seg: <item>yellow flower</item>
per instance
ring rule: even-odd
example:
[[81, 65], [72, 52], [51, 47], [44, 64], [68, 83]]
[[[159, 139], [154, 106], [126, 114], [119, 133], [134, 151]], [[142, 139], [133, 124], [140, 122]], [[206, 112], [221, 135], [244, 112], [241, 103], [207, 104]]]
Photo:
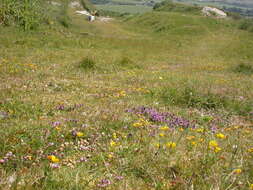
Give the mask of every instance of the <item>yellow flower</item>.
[[156, 142], [155, 147], [160, 148], [160, 144], [158, 142], [157, 144]]
[[50, 161], [54, 163], [58, 163], [60, 161], [56, 156], [52, 155], [51, 155], [47, 157]]
[[164, 131], [168, 131], [169, 129], [169, 127], [167, 126], [162, 126], [164, 127], [160, 127], [160, 130]]
[[219, 147], [215, 147], [214, 150], [214, 152], [219, 153], [217, 152], [221, 151], [221, 148]]
[[179, 128], [179, 131], [183, 132], [185, 130], [183, 128]]
[[240, 169], [234, 169], [233, 172], [235, 174], [241, 174], [242, 172], [242, 170]]
[[248, 151], [248, 152], [253, 153], [253, 148], [249, 148]]
[[196, 136], [187, 136], [186, 139], [190, 141], [196, 138], [194, 137]]
[[116, 146], [117, 145], [115, 141], [111, 140], [110, 145], [112, 147]]
[[159, 135], [160, 137], [164, 137], [166, 135], [164, 133], [160, 133]]
[[204, 129], [202, 128], [198, 129], [196, 129], [196, 132], [201, 133], [205, 132], [204, 131]]
[[113, 156], [112, 154], [108, 154], [108, 158], [110, 159], [114, 157]]
[[193, 141], [190, 143], [194, 146], [198, 144], [194, 141]]
[[135, 127], [141, 127], [142, 125], [142, 123], [138, 122], [137, 122], [132, 125]]
[[250, 184], [250, 190], [253, 190], [253, 184]]
[[217, 133], [219, 134], [216, 134], [216, 137], [221, 139], [225, 139], [227, 137], [223, 134], [221, 133]]
[[80, 137], [84, 136], [84, 133], [80, 132], [77, 132], [76, 135], [78, 137]]
[[113, 138], [116, 139], [117, 139], [117, 134], [115, 133], [113, 133]]
[[171, 141], [167, 143], [166, 146], [168, 148], [175, 148], [176, 147], [176, 143], [175, 142], [171, 142]]
[[126, 96], [126, 92], [123, 90], [124, 91], [120, 91], [119, 95], [122, 96]]
[[209, 142], [209, 147], [212, 148], [218, 147], [218, 143], [214, 140], [213, 140]]

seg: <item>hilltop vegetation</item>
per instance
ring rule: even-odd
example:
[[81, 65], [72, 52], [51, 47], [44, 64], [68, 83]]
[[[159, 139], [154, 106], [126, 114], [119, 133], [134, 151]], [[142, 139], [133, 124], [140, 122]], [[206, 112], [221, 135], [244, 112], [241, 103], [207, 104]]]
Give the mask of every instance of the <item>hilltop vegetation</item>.
[[[19, 16], [13, 24], [0, 24], [0, 124], [0, 189], [40, 189], [51, 190], [74, 189], [124, 189], [133, 190], [153, 189], [157, 190], [178, 189], [199, 189], [203, 190], [218, 189], [253, 189], [253, 127], [253, 104], [252, 100], [253, 90], [253, 33], [248, 30], [242, 30], [241, 20], [208, 18], [196, 13], [196, 9], [185, 9], [180, 5], [167, 9], [167, 5], [163, 5], [154, 11], [139, 15], [118, 17], [108, 22], [97, 20], [91, 23], [82, 15], [76, 14], [74, 9], [66, 4], [50, 7], [55, 15], [49, 18], [50, 23], [41, 23], [38, 28], [24, 31]], [[67, 26], [63, 21], [62, 15], [67, 16]]]

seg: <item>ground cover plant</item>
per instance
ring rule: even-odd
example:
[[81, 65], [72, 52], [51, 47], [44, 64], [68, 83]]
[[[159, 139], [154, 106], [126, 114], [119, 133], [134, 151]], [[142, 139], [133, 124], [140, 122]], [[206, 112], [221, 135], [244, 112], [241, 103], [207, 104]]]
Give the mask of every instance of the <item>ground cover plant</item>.
[[124, 18], [115, 18], [108, 22], [96, 21], [90, 24], [84, 16], [75, 14], [75, 10], [67, 6], [67, 12], [71, 23], [68, 28], [56, 22], [44, 25], [36, 30], [27, 31], [15, 26], [0, 26], [0, 184], [0, 189], [44, 189], [48, 190], [65, 189], [171, 189], [253, 189], [253, 123], [252, 86], [253, 38], [252, 33], [238, 28], [240, 21], [230, 19], [220, 20], [209, 18], [196, 14], [168, 11], [156, 11]]

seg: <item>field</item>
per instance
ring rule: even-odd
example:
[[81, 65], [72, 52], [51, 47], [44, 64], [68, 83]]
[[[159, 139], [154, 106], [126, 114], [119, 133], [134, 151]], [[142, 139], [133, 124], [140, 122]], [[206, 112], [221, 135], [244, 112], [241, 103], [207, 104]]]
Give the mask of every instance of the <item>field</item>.
[[132, 14], [141, 13], [147, 12], [152, 10], [152, 7], [148, 6], [138, 5], [110, 5], [104, 4], [106, 5], [96, 5], [96, 8], [99, 10], [103, 10], [116, 12], [123, 13], [128, 13]]
[[223, 190], [227, 189], [240, 190], [253, 189], [253, 99], [253, 33], [238, 29], [239, 21], [228, 19], [223, 20], [178, 12], [149, 12], [141, 15], [116, 18], [107, 22], [97, 21], [89, 23], [84, 16], [77, 15], [70, 8], [69, 13], [72, 23], [67, 29], [54, 22], [37, 30], [25, 32], [18, 27], [0, 27], [0, 189], [43, 189], [47, 190], [111, 189], [141, 190], [146, 189], [165, 190], [170, 189]]

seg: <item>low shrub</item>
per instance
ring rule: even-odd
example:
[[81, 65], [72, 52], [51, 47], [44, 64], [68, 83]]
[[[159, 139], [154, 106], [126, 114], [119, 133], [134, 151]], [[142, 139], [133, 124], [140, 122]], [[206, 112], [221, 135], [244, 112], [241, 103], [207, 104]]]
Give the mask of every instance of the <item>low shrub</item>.
[[215, 110], [222, 109], [241, 115], [249, 115], [253, 108], [253, 102], [249, 100], [241, 101], [225, 96], [223, 96], [219, 94], [215, 94], [209, 91], [206, 93], [201, 92], [197, 91], [194, 87], [190, 87], [188, 86], [181, 89], [175, 88], [165, 88], [160, 91], [159, 95], [158, 95], [165, 104], [171, 105], [175, 105], [183, 107], [191, 107], [200, 109], [211, 110]]
[[253, 19], [243, 19], [239, 24], [238, 28], [242, 30], [253, 31]]
[[128, 57], [124, 57], [118, 62], [118, 66], [122, 68], [129, 69], [138, 69], [141, 67], [135, 63], [130, 59]]
[[30, 30], [35, 29], [42, 23], [45, 18], [46, 12], [46, 7], [48, 7], [48, 2], [46, 1], [39, 0], [35, 1], [31, 0], [0, 0], [0, 25], [8, 26], [12, 25], [16, 25], [20, 26], [25, 30]]
[[244, 74], [249, 75], [253, 74], [253, 66], [249, 64], [242, 63], [238, 65], [234, 68], [234, 72], [239, 73], [240, 73]]
[[179, 3], [175, 3], [170, 0], [166, 0], [160, 3], [156, 3], [153, 8], [153, 10], [158, 11], [180, 12], [187, 13], [193, 13], [200, 14], [200, 7], [195, 5], [188, 5]]
[[80, 68], [84, 70], [92, 70], [96, 68], [96, 63], [93, 58], [87, 57], [85, 57], [79, 64], [79, 68]]

